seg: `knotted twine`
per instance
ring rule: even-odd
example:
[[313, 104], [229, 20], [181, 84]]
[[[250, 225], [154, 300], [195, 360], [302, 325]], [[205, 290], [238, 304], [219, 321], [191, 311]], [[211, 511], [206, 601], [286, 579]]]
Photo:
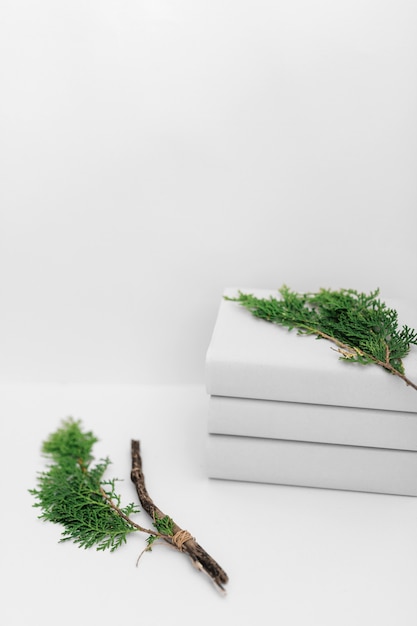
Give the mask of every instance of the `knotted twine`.
[[173, 544], [179, 551], [183, 551], [183, 546], [185, 542], [189, 540], [195, 538], [186, 530], [182, 530], [182, 529], [178, 531], [172, 537], [172, 542]]

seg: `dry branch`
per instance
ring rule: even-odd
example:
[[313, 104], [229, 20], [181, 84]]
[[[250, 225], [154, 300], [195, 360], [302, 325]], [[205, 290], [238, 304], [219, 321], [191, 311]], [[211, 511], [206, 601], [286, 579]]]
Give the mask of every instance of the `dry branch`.
[[[196, 541], [188, 531], [184, 530], [174, 522], [173, 529], [173, 536], [164, 535], [163, 539], [179, 551], [186, 552], [191, 559], [194, 566], [199, 570], [207, 574], [218, 589], [224, 593], [225, 591], [224, 585], [228, 582], [228, 576], [218, 564]], [[140, 451], [140, 444], [138, 440], [132, 440], [131, 445], [131, 454], [132, 462], [131, 479], [136, 488], [139, 500], [143, 508], [153, 520], [165, 517], [165, 515], [154, 503], [147, 491], [142, 466], [142, 461]]]

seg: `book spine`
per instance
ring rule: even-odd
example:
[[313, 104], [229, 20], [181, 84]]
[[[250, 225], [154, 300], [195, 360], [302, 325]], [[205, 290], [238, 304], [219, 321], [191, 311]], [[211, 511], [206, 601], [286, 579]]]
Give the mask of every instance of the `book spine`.
[[[358, 364], [341, 364], [336, 361], [336, 367], [330, 371], [294, 369], [266, 363], [246, 363], [214, 358], [209, 353], [206, 363], [206, 390], [209, 395], [312, 404], [417, 413], [417, 392], [400, 380], [374, 365], [365, 367]], [[338, 365], [344, 367], [343, 377], [341, 377]]]
[[210, 396], [208, 404], [208, 432], [215, 434], [224, 434], [277, 439], [387, 448], [417, 451], [417, 413], [354, 408], [287, 402], [247, 399], [216, 396]]
[[311, 487], [413, 496], [417, 496], [417, 452], [325, 444], [220, 435], [209, 435], [208, 444], [208, 475], [212, 478]]

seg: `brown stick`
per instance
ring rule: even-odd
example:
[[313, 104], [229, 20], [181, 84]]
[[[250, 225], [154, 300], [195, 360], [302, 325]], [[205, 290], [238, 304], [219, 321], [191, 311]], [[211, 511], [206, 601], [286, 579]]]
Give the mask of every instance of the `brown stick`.
[[[197, 569], [206, 573], [220, 591], [225, 592], [224, 586], [228, 581], [228, 576], [212, 557], [185, 531], [174, 522], [173, 530], [174, 536], [164, 535], [163, 539], [168, 543], [180, 551], [186, 552], [192, 560], [193, 564]], [[153, 520], [165, 517], [165, 515], [154, 503], [147, 491], [145, 484], [144, 475], [142, 469], [142, 461], [140, 453], [140, 442], [132, 439], [131, 446], [132, 467], [131, 474], [131, 480], [135, 485], [140, 502], [143, 508]], [[184, 537], [187, 537], [184, 542]]]

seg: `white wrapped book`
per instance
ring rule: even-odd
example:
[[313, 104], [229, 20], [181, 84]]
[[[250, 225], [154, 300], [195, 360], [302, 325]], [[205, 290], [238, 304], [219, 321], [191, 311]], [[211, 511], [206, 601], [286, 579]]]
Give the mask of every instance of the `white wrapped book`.
[[[340, 359], [334, 345], [326, 340], [318, 340], [313, 336], [298, 336], [296, 332], [258, 319], [236, 302], [222, 299], [206, 358], [206, 382], [208, 394], [212, 395], [365, 408], [417, 412], [417, 391], [404, 383], [400, 378], [389, 373], [378, 366], [346, 362]], [[387, 305], [398, 310], [400, 324], [417, 325], [417, 311], [405, 303], [386, 301]], [[417, 346], [411, 346], [411, 350], [404, 363], [408, 378], [417, 382]], [[277, 292], [262, 290], [241, 290], [246, 293], [252, 293], [258, 297], [280, 296]], [[238, 288], [227, 288], [223, 294], [234, 298], [238, 293]]]
[[417, 413], [354, 408], [346, 407], [236, 398], [217, 396], [210, 396], [208, 403], [208, 432], [212, 434], [232, 435], [347, 445], [417, 451]]
[[315, 443], [223, 435], [208, 435], [208, 475], [212, 478], [313, 487], [413, 496], [417, 496], [417, 452], [412, 451]]

